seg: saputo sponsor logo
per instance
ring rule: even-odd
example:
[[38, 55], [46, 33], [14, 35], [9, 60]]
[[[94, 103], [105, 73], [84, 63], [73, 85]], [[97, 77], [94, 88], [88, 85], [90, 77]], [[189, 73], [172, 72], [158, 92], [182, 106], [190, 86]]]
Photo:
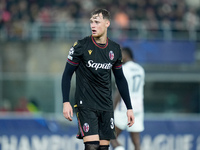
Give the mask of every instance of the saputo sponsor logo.
[[88, 64], [85, 65], [88, 67], [95, 68], [95, 70], [102, 69], [111, 69], [112, 68], [112, 64], [110, 63], [96, 63], [92, 60], [90, 60], [89, 59]]

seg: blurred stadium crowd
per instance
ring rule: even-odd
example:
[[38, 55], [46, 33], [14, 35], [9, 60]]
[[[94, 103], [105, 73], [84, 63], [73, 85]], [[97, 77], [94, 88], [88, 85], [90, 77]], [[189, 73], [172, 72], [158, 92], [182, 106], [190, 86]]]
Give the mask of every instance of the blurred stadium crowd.
[[[55, 79], [50, 78], [52, 74], [59, 73], [62, 71], [63, 59], [65, 62], [66, 49], [69, 49], [71, 45], [70, 40], [74, 41], [82, 36], [86, 36], [90, 31], [88, 22], [92, 10], [99, 7], [108, 9], [111, 13], [112, 21], [118, 26], [111, 29], [111, 35], [115, 38], [132, 37], [129, 39], [147, 39], [170, 40], [183, 40], [195, 43], [195, 50], [194, 63], [185, 62], [181, 64], [165, 63], [167, 64], [145, 64], [145, 69], [150, 72], [157, 72], [160, 78], [159, 72], [169, 72], [166, 75], [163, 73], [160, 81], [157, 81], [157, 76], [150, 76], [149, 81], [146, 85], [148, 97], [146, 101], [150, 111], [155, 110], [154, 104], [158, 105], [155, 111], [165, 111], [200, 112], [200, 105], [196, 105], [199, 101], [199, 78], [195, 78], [199, 75], [200, 65], [200, 0], [100, 0], [96, 1], [90, 0], [0, 0], [0, 40], [1, 44], [0, 53], [0, 98], [6, 99], [0, 103], [0, 111], [16, 111], [39, 110], [49, 112], [59, 110], [59, 107], [55, 107], [55, 100], [59, 101], [58, 93], [60, 92], [60, 80], [56, 75]], [[39, 100], [35, 100], [37, 103], [40, 99], [44, 99], [37, 104], [38, 108], [32, 103], [32, 99], [25, 95], [33, 95]], [[42, 75], [37, 78], [26, 78], [30, 74], [34, 75], [38, 73], [45, 73], [45, 81]], [[194, 77], [186, 74], [184, 78], [180, 71], [186, 73], [192, 73], [188, 71], [193, 71], [196, 76]], [[29, 42], [22, 42], [30, 39], [37, 41], [37, 44]], [[53, 42], [45, 41], [39, 39], [57, 39]], [[45, 94], [45, 92], [39, 92], [38, 87], [42, 89], [51, 94]], [[8, 42], [10, 39], [21, 41], [17, 43]], [[19, 78], [13, 73], [20, 73], [24, 74]], [[140, 22], [135, 29], [133, 23]], [[44, 100], [48, 100], [48, 105], [47, 107]], [[155, 52], [155, 49], [152, 45], [151, 50]], [[163, 24], [166, 26], [164, 33]], [[144, 25], [146, 30], [140, 27]], [[145, 45], [144, 49], [150, 45]], [[11, 72], [11, 76], [6, 75]], [[56, 106], [61, 106], [58, 102]], [[47, 75], [50, 79], [46, 79]], [[11, 95], [9, 91], [13, 91]], [[160, 96], [157, 92], [161, 92]], [[28, 98], [20, 98], [24, 96]]]
[[129, 20], [145, 20], [150, 22], [149, 28], [154, 29], [158, 29], [159, 25], [157, 21], [174, 23], [174, 25], [180, 29], [182, 28], [182, 24], [179, 22], [186, 22], [189, 28], [195, 28], [199, 25], [200, 15], [200, 5], [198, 1], [194, 0], [100, 0], [98, 1], [86, 0], [26, 0], [0, 0], [0, 28], [7, 28], [9, 31], [9, 28], [17, 28], [21, 26], [21, 24], [26, 23], [41, 22], [45, 23], [60, 22], [74, 21], [77, 19], [88, 19], [91, 11], [95, 8], [100, 7], [108, 9], [111, 13], [112, 19], [119, 23], [123, 27], [127, 27]]

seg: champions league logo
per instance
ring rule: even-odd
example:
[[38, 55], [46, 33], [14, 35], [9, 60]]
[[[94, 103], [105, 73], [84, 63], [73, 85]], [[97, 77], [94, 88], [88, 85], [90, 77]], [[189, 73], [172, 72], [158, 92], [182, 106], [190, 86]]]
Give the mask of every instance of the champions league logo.
[[74, 48], [72, 46], [69, 51], [69, 55], [73, 55], [74, 52]]
[[84, 123], [83, 128], [84, 131], [87, 132], [89, 131], [89, 124], [88, 123]]
[[114, 54], [112, 50], [111, 52], [110, 50], [109, 55], [110, 60], [113, 60], [114, 58]]
[[70, 55], [73, 55], [74, 51], [74, 48], [72, 46], [69, 51], [68, 59], [72, 60], [74, 58]]

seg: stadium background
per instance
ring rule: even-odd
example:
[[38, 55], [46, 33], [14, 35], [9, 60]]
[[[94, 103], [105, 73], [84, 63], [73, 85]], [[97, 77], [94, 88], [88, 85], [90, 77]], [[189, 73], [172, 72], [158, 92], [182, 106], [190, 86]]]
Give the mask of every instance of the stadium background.
[[[107, 0], [100, 0], [97, 2], [88, 0], [2, 0], [0, 2], [0, 150], [75, 150], [83, 149], [83, 145], [81, 141], [75, 139], [75, 135], [77, 131], [76, 122], [76, 118], [71, 122], [66, 121], [62, 115], [62, 111], [61, 78], [69, 48], [77, 40], [82, 38], [87, 35], [90, 35], [89, 20], [90, 13], [94, 8], [99, 7], [107, 8], [111, 12], [112, 18], [112, 22], [108, 34], [111, 39], [118, 42], [123, 46], [130, 46], [135, 53], [136, 61], [142, 65], [146, 72], [146, 80], [144, 97], [145, 115], [145, 130], [142, 134], [141, 138], [142, 150], [200, 150], [200, 40], [200, 0], [125, 0], [121, 1]], [[132, 146], [129, 138], [127, 140], [128, 135], [125, 131], [121, 136], [121, 142], [130, 150]], [[73, 77], [72, 82], [71, 99], [73, 102], [74, 86], [75, 81]], [[115, 90], [114, 84], [112, 89]]]

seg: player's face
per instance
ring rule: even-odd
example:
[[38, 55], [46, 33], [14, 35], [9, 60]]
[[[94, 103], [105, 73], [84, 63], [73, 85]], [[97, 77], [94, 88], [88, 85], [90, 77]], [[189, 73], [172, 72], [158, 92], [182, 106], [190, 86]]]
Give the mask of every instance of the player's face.
[[101, 13], [99, 14], [93, 15], [90, 19], [90, 28], [91, 26], [92, 36], [95, 37], [100, 37], [106, 34], [107, 34], [107, 28], [109, 27], [110, 23], [111, 22], [107, 19], [104, 19], [102, 14]]

